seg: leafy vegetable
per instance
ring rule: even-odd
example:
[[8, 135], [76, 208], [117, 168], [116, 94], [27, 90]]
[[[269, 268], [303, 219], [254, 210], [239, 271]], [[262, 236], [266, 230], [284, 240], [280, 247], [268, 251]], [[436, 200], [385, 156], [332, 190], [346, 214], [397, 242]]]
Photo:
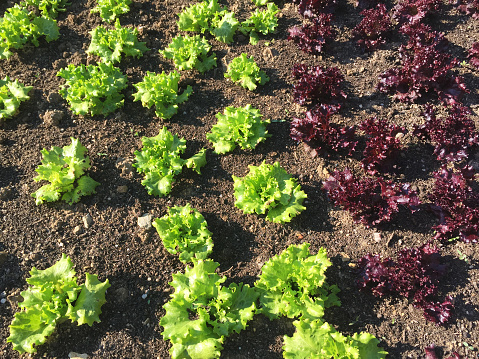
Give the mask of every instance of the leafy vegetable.
[[471, 150], [479, 143], [479, 134], [475, 129], [474, 121], [469, 118], [470, 110], [466, 107], [455, 105], [449, 108], [449, 116], [446, 118], [437, 118], [434, 109], [431, 105], [427, 105], [423, 113], [426, 121], [423, 125], [414, 125], [414, 134], [424, 141], [432, 141], [435, 145], [434, 153], [439, 161], [460, 161], [469, 158]]
[[28, 94], [33, 87], [34, 86], [25, 86], [17, 81], [19, 80], [11, 81], [7, 75], [3, 80], [0, 80], [0, 120], [6, 119], [14, 116], [17, 112], [21, 102], [28, 100], [30, 98]]
[[24, 0], [19, 3], [24, 7], [33, 6], [40, 10], [42, 15], [46, 18], [55, 19], [59, 14], [57, 13], [66, 11], [66, 6], [71, 4], [66, 0]]
[[13, 54], [10, 49], [21, 49], [26, 43], [31, 42], [34, 46], [39, 46], [38, 40], [41, 36], [45, 36], [45, 40], [48, 42], [58, 39], [59, 35], [59, 30], [56, 21], [45, 17], [38, 17], [21, 6], [17, 4], [15, 6], [7, 9], [3, 17], [0, 17], [0, 59], [7, 59]]
[[178, 94], [180, 75], [178, 72], [174, 71], [167, 74], [164, 71], [160, 74], [156, 74], [148, 71], [146, 75], [141, 82], [134, 84], [137, 90], [133, 95], [135, 101], [141, 100], [143, 107], [151, 108], [153, 105], [156, 107], [155, 112], [157, 116], [164, 119], [168, 119], [177, 113], [178, 108], [178, 104], [185, 102], [189, 97], [192, 92], [192, 88], [189, 84], [180, 96]]
[[396, 135], [406, 133], [406, 128], [391, 124], [384, 120], [373, 117], [363, 121], [360, 125], [360, 129], [364, 131], [368, 136], [365, 149], [363, 153], [363, 157], [361, 164], [368, 174], [374, 175], [378, 173], [384, 173], [393, 171], [395, 168], [395, 161], [401, 150], [401, 145], [400, 140]]
[[166, 312], [159, 324], [164, 327], [162, 334], [164, 339], [172, 342], [170, 353], [173, 359], [182, 358], [202, 359], [207, 358], [219, 358], [224, 338], [234, 332], [238, 333], [247, 327], [247, 322], [251, 320], [256, 311], [256, 302], [259, 294], [247, 285], [232, 283], [227, 287], [222, 285], [227, 277], [220, 277], [215, 271], [219, 264], [208, 259], [204, 260], [199, 259], [193, 261], [193, 267], [186, 267], [184, 274], [180, 273], [173, 274], [173, 281], [169, 283], [175, 290], [170, 299], [164, 306]]
[[118, 19], [115, 21], [115, 29], [109, 29], [100, 25], [90, 32], [92, 39], [89, 47], [86, 53], [98, 55], [104, 63], [111, 63], [120, 62], [122, 52], [127, 56], [131, 56], [137, 58], [141, 57], [145, 51], [150, 50], [145, 46], [145, 42], [137, 42], [138, 29], [122, 28]]
[[223, 115], [219, 113], [215, 115], [219, 121], [212, 127], [211, 132], [207, 133], [206, 138], [213, 144], [216, 153], [221, 154], [229, 152], [233, 150], [237, 144], [243, 149], [254, 149], [258, 143], [263, 141], [270, 136], [267, 132], [265, 124], [270, 123], [270, 119], [262, 120], [262, 116], [258, 109], [252, 108], [249, 103], [244, 107], [226, 107]]
[[234, 82], [238, 82], [243, 87], [248, 89], [252, 91], [256, 89], [258, 83], [262, 85], [269, 81], [269, 78], [264, 71], [260, 70], [259, 66], [255, 63], [253, 55], [248, 58], [246, 53], [242, 53], [241, 55], [233, 59], [228, 66], [227, 71], [224, 75], [227, 79], [229, 77]]
[[337, 0], [294, 0], [293, 2], [298, 4], [298, 11], [303, 17], [311, 18], [318, 15], [322, 13], [328, 13], [333, 12], [336, 6]]
[[201, 213], [187, 204], [186, 206], [176, 206], [168, 209], [168, 214], [160, 218], [155, 219], [153, 225], [156, 229], [165, 247], [169, 253], [174, 254], [179, 253], [179, 260], [185, 263], [193, 260], [193, 258], [200, 259], [206, 259], [212, 251], [213, 246], [213, 242], [211, 237], [212, 233], [207, 228], [207, 224]]
[[433, 11], [437, 11], [442, 3], [440, 0], [400, 0], [395, 6], [393, 10], [393, 18], [397, 20], [401, 24], [407, 23], [410, 24], [418, 24], [422, 22], [426, 16], [433, 12]]
[[53, 333], [57, 324], [67, 319], [77, 323], [77, 325], [87, 324], [91, 327], [94, 322], [100, 322], [101, 307], [105, 302], [105, 292], [110, 286], [108, 279], [104, 282], [100, 282], [96, 275], [86, 274], [86, 279], [84, 285], [78, 285], [72, 261], [63, 253], [62, 258], [52, 266], [44, 270], [38, 270], [34, 267], [30, 272], [31, 277], [26, 280], [32, 286], [20, 294], [24, 300], [18, 303], [22, 311], [16, 313], [10, 328], [10, 336], [6, 339], [13, 344], [13, 349], [21, 353], [33, 353], [37, 351], [34, 345], [38, 346], [44, 343], [49, 335]]
[[337, 34], [335, 30], [332, 28], [330, 23], [332, 18], [332, 14], [326, 14], [322, 13], [318, 17], [311, 18], [311, 23], [302, 25], [301, 27], [297, 26], [288, 29], [289, 34], [288, 39], [296, 43], [301, 50], [307, 53], [316, 54], [321, 53], [326, 42], [335, 38]]
[[479, 42], [474, 42], [471, 47], [468, 51], [468, 53], [469, 63], [472, 65], [477, 69], [479, 69]]
[[477, 20], [478, 18], [479, 20], [479, 0], [458, 0], [456, 3], [459, 10], [464, 13], [468, 15], [472, 15], [472, 18]]
[[399, 205], [408, 206], [413, 212], [420, 202], [415, 192], [410, 190], [410, 184], [405, 184], [399, 185], [391, 181], [387, 181], [382, 178], [362, 178], [358, 180], [347, 167], [343, 172], [336, 171], [323, 183], [323, 187], [327, 192], [334, 205], [339, 205], [350, 212], [356, 222], [363, 223], [366, 227], [377, 226], [378, 224], [390, 221], [392, 214], [399, 211]]
[[37, 182], [43, 180], [49, 181], [51, 184], [44, 185], [31, 195], [35, 198], [37, 205], [44, 203], [44, 201], [51, 202], [61, 199], [70, 204], [78, 202], [82, 196], [89, 195], [95, 192], [95, 187], [100, 184], [95, 181], [88, 175], [84, 173], [90, 169], [90, 161], [88, 156], [85, 157], [87, 150], [77, 139], [71, 138], [72, 143], [68, 146], [62, 148], [54, 146], [49, 152], [44, 148], [41, 152], [43, 156], [41, 165], [35, 170], [39, 175], [33, 179]]
[[[435, 346], [434, 344], [425, 347], [425, 350], [426, 354], [425, 359], [438, 359], [440, 358], [436, 355]], [[462, 359], [463, 357], [456, 352], [453, 352], [452, 355], [444, 359]]]
[[413, 102], [422, 96], [433, 91], [438, 95], [440, 100], [450, 105], [457, 104], [460, 98], [466, 90], [462, 77], [450, 75], [450, 71], [458, 62], [444, 51], [449, 43], [442, 33], [434, 32], [425, 24], [402, 26], [402, 32], [409, 36], [409, 42], [399, 48], [399, 56], [402, 66], [393, 68], [380, 75], [380, 79], [377, 89], [382, 92], [392, 94], [394, 99], [404, 102]]
[[110, 23], [116, 20], [118, 16], [129, 12], [130, 10], [129, 5], [131, 4], [131, 0], [97, 0], [97, 5], [91, 11], [91, 13], [99, 13], [100, 17], [106, 22]]
[[370, 289], [375, 296], [382, 296], [388, 294], [397, 294], [413, 300], [414, 306], [423, 308], [425, 318], [438, 324], [444, 324], [449, 321], [453, 307], [452, 298], [448, 297], [441, 303], [436, 301], [437, 293], [437, 284], [445, 272], [445, 265], [441, 264], [441, 256], [438, 249], [433, 247], [429, 242], [420, 247], [401, 250], [398, 254], [396, 262], [389, 258], [383, 259], [378, 255], [369, 254], [361, 258], [358, 264], [359, 278], [358, 282], [359, 288]]
[[177, 23], [180, 30], [187, 31], [199, 32], [203, 33], [208, 30], [217, 40], [226, 43], [231, 43], [233, 40], [233, 36], [239, 25], [239, 22], [237, 21], [233, 12], [228, 12], [225, 8], [220, 6], [217, 0], [205, 0], [201, 2], [193, 4], [186, 8], [178, 15], [179, 19]]
[[475, 173], [474, 169], [470, 166], [451, 168], [447, 168], [446, 164], [434, 174], [436, 181], [432, 192], [429, 197], [433, 204], [432, 209], [439, 219], [440, 224], [432, 228], [437, 231], [435, 238], [448, 241], [456, 237], [462, 241], [467, 242], [477, 242], [479, 239], [479, 194], [473, 189]]
[[138, 172], [144, 174], [144, 178], [141, 183], [145, 186], [150, 195], [165, 196], [171, 191], [171, 187], [174, 180], [174, 176], [180, 173], [185, 165], [200, 173], [200, 167], [206, 163], [204, 150], [200, 151], [198, 156], [194, 156], [188, 160], [184, 160], [179, 156], [186, 150], [186, 140], [178, 138], [176, 135], [172, 135], [165, 126], [160, 131], [158, 135], [154, 137], [145, 137], [141, 138], [143, 146], [141, 151], [135, 151], [136, 161], [132, 166], [136, 167]]
[[353, 38], [357, 41], [358, 46], [365, 51], [372, 51], [378, 48], [387, 41], [385, 38], [392, 29], [392, 25], [386, 6], [381, 3], [374, 9], [365, 9], [360, 13], [363, 17], [360, 23], [352, 31]]
[[250, 33], [250, 43], [255, 46], [258, 43], [259, 39], [258, 33], [265, 35], [269, 33], [273, 33], [278, 25], [278, 20], [276, 16], [279, 10], [276, 4], [271, 2], [267, 4], [267, 8], [263, 10], [257, 9], [251, 15], [249, 18], [241, 23], [241, 31], [245, 34]]
[[320, 248], [316, 255], [312, 255], [309, 251], [309, 242], [301, 245], [291, 245], [280, 254], [273, 257], [263, 265], [261, 274], [255, 283], [255, 287], [260, 293], [261, 313], [272, 319], [284, 316], [291, 318], [316, 319], [323, 317], [325, 308], [335, 305], [339, 306], [340, 302], [336, 295], [340, 290], [335, 286], [327, 285], [325, 273], [330, 264], [325, 248]]
[[357, 142], [355, 136], [356, 127], [341, 127], [337, 124], [330, 122], [330, 117], [337, 111], [334, 106], [321, 105], [316, 107], [312, 110], [306, 112], [304, 118], [293, 118], [290, 131], [290, 137], [294, 140], [303, 142], [307, 150], [314, 157], [331, 149], [337, 151], [343, 149], [348, 150], [350, 155], [355, 149]]
[[59, 93], [70, 105], [73, 113], [83, 115], [90, 113], [92, 116], [101, 114], [105, 116], [124, 104], [123, 96], [120, 92], [127, 87], [127, 77], [117, 68], [110, 64], [99, 63], [98, 65], [91, 65], [86, 66], [82, 64], [78, 66], [71, 64], [69, 66], [58, 71], [57, 75], [65, 79], [65, 84], [61, 86]]
[[266, 214], [266, 219], [273, 222], [282, 223], [288, 222], [306, 208], [301, 204], [307, 196], [301, 189], [300, 185], [296, 184], [296, 180], [283, 169], [277, 162], [270, 166], [264, 162], [259, 166], [249, 165], [250, 171], [245, 177], [241, 178], [233, 176], [234, 184], [235, 206], [247, 213]]
[[325, 69], [321, 66], [315, 66], [309, 67], [304, 64], [295, 64], [292, 70], [292, 76], [299, 81], [294, 85], [293, 90], [294, 101], [301, 105], [302, 105], [308, 102], [313, 105], [326, 104], [339, 105], [341, 100], [346, 98], [346, 94], [340, 89], [341, 84], [344, 80], [344, 76], [341, 74], [339, 69], [335, 67]]
[[211, 50], [211, 46], [206, 39], [199, 35], [191, 36], [187, 35], [183, 36], [179, 35], [174, 38], [167, 48], [158, 52], [166, 58], [173, 60], [176, 68], [179, 70], [190, 70], [195, 68], [202, 73], [211, 69], [216, 66], [216, 54], [214, 53], [208, 57], [208, 52]]
[[385, 358], [388, 353], [382, 350], [378, 347], [379, 341], [373, 335], [363, 332], [359, 334], [355, 333], [352, 337], [346, 336], [338, 332], [329, 324], [320, 320], [307, 320], [301, 319], [292, 323], [296, 327], [296, 331], [292, 337], [284, 336], [283, 357], [288, 359], [303, 358], [316, 358], [320, 359], [341, 358], [347, 358], [356, 359], [360, 358], [377, 359]]

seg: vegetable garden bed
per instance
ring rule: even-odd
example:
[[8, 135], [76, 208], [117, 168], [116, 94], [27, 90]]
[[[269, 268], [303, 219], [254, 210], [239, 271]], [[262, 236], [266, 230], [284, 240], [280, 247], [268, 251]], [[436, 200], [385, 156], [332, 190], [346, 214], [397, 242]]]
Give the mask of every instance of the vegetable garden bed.
[[[326, 305], [322, 319], [328, 332], [341, 333], [354, 345], [365, 339], [354, 334], [365, 331], [379, 339], [379, 347], [393, 358], [445, 358], [453, 355], [471, 358], [479, 356], [479, 253], [477, 246], [479, 224], [478, 169], [479, 86], [476, 50], [468, 52], [479, 39], [478, 2], [469, 2], [469, 8], [447, 3], [418, 1], [430, 13], [422, 20], [388, 0], [372, 22], [386, 27], [385, 14], [396, 14], [384, 39], [364, 41], [364, 28], [358, 27], [366, 1], [325, 1], [332, 16], [320, 15], [302, 2], [278, 1], [262, 8], [249, 1], [220, 1], [244, 25], [228, 36], [214, 26], [202, 35], [207, 43], [178, 28], [178, 15], [194, 2], [175, 0], [134, 0], [127, 11], [109, 24], [93, 11], [97, 0], [75, 0], [56, 16], [59, 38], [45, 20], [35, 23], [45, 36], [35, 36], [0, 61], [0, 85], [15, 80], [8, 90], [17, 93], [17, 101], [3, 103], [0, 133], [0, 313], [1, 357], [20, 358], [7, 339], [33, 267], [44, 270], [69, 255], [81, 289], [83, 277], [107, 289], [100, 316], [62, 313], [59, 318], [75, 318], [92, 326], [59, 320], [54, 331], [33, 357], [66, 358], [72, 351], [99, 358], [169, 358], [171, 342], [163, 339], [164, 326], [175, 322], [164, 308], [176, 290], [168, 283], [181, 277], [195, 252], [176, 253], [165, 246], [158, 233], [168, 225], [158, 220], [176, 206], [198, 211], [207, 223], [207, 241], [198, 257], [225, 277], [224, 291], [241, 292], [264, 311], [254, 315], [243, 331], [239, 323], [207, 329], [217, 337], [223, 331], [221, 358], [279, 358], [300, 348], [292, 335], [298, 330], [306, 334], [320, 327], [315, 323], [298, 321], [303, 309], [265, 304], [264, 298], [274, 291], [260, 274], [274, 267], [271, 260], [291, 246], [309, 243], [310, 256], [327, 257], [326, 285], [338, 298], [342, 306]], [[118, 63], [119, 53], [105, 51], [100, 42], [90, 47], [94, 28], [119, 29], [138, 29], [119, 36], [130, 45], [137, 36], [137, 50], [129, 48]], [[96, 98], [78, 101], [81, 82], [116, 83], [119, 92], [101, 92]], [[258, 9], [271, 9], [278, 23], [272, 34], [247, 19]], [[159, 135], [174, 153], [163, 168], [152, 166], [147, 157], [161, 147], [152, 138]], [[195, 41], [199, 61], [178, 65], [182, 55], [175, 54], [175, 45]], [[265, 204], [247, 200], [252, 186], [268, 193], [280, 188]], [[64, 177], [51, 179], [45, 165], [54, 153]], [[429, 24], [430, 29], [402, 28], [397, 22]], [[0, 4], [1, 15], [21, 1], [5, 1]], [[324, 35], [313, 42], [301, 34], [307, 30]], [[308, 292], [315, 299], [328, 297], [316, 288]], [[77, 151], [82, 159], [69, 167], [71, 153]], [[75, 309], [89, 300], [80, 294]], [[232, 126], [238, 126], [231, 138], [224, 132]], [[264, 292], [250, 296], [250, 287]], [[85, 147], [74, 151], [76, 139]], [[255, 185], [253, 173], [264, 181]], [[222, 321], [220, 311], [210, 317]], [[274, 174], [260, 173], [265, 166]], [[70, 168], [80, 168], [73, 178]], [[72, 77], [75, 68], [82, 80]]]

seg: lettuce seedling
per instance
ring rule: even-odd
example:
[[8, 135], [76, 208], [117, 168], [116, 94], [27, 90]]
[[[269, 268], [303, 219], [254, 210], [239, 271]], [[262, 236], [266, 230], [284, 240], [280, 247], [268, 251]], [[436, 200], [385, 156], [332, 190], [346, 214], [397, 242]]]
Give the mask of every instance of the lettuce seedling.
[[127, 56], [131, 56], [137, 58], [141, 57], [145, 51], [150, 50], [146, 47], [145, 42], [139, 42], [137, 38], [138, 32], [136, 28], [133, 29], [121, 27], [119, 20], [117, 19], [115, 23], [115, 29], [108, 29], [100, 25], [90, 32], [92, 39], [89, 47], [86, 53], [98, 55], [104, 63], [111, 63], [120, 62], [122, 52]]
[[217, 40], [226, 43], [231, 43], [233, 40], [233, 36], [237, 29], [239, 24], [233, 12], [228, 12], [225, 8], [220, 6], [217, 0], [205, 0], [201, 2], [193, 4], [186, 8], [178, 15], [179, 19], [177, 23], [179, 30], [186, 31], [199, 32], [203, 33], [208, 30]]
[[258, 33], [265, 35], [269, 34], [274, 32], [278, 25], [278, 20], [276, 16], [279, 10], [276, 4], [271, 2], [267, 4], [267, 8], [262, 10], [256, 9], [247, 20], [243, 21], [240, 29], [243, 34], [250, 34], [250, 44], [255, 45], [259, 42], [259, 37]]
[[283, 357], [287, 359], [306, 358], [328, 359], [333, 358], [357, 358], [380, 359], [386, 358], [387, 352], [378, 347], [379, 341], [376, 337], [366, 332], [356, 333], [352, 336], [345, 336], [329, 324], [319, 319], [315, 320], [307, 320], [301, 319], [293, 322], [296, 330], [292, 337], [284, 336]]
[[186, 267], [184, 274], [180, 273], [173, 274], [173, 281], [169, 283], [175, 290], [164, 307], [166, 313], [159, 323], [164, 329], [162, 333], [164, 339], [171, 341], [170, 355], [173, 359], [186, 358], [198, 359], [207, 358], [219, 358], [225, 337], [230, 335], [234, 332], [238, 333], [247, 327], [247, 322], [253, 318], [257, 307], [256, 303], [259, 295], [256, 290], [247, 285], [232, 283], [227, 287], [222, 284], [227, 280], [226, 276], [221, 277], [215, 272], [219, 264], [209, 259], [194, 259], [192, 267]]
[[211, 254], [213, 246], [212, 234], [207, 228], [207, 223], [201, 213], [188, 204], [184, 206], [175, 206], [168, 209], [168, 214], [160, 218], [155, 219], [152, 225], [155, 227], [167, 251], [172, 254], [179, 254], [179, 259], [184, 263], [193, 261], [193, 258], [200, 259], [205, 259]]
[[30, 98], [28, 94], [33, 87], [34, 86], [25, 86], [17, 80], [11, 81], [7, 75], [3, 80], [0, 80], [0, 120], [6, 119], [14, 116], [17, 112], [21, 102], [28, 100]]
[[36, 353], [36, 346], [44, 344], [48, 336], [54, 332], [56, 325], [68, 319], [80, 325], [87, 324], [91, 327], [94, 322], [100, 322], [101, 307], [105, 302], [105, 292], [110, 286], [108, 279], [103, 282], [99, 281], [97, 276], [86, 273], [85, 284], [77, 285], [77, 280], [71, 259], [62, 253], [62, 258], [52, 266], [44, 270], [38, 270], [34, 267], [30, 272], [30, 277], [25, 281], [32, 286], [20, 294], [25, 299], [18, 304], [22, 310], [16, 313], [10, 327], [10, 335], [7, 339], [19, 353]]
[[201, 73], [209, 70], [216, 66], [216, 54], [214, 53], [208, 56], [208, 52], [211, 50], [211, 46], [207, 40], [199, 35], [191, 36], [187, 35], [183, 36], [179, 35], [171, 40], [172, 41], [166, 49], [158, 52], [168, 59], [172, 59], [177, 69], [181, 71], [186, 70], [196, 69]]
[[292, 218], [296, 216], [306, 208], [302, 204], [303, 200], [308, 197], [301, 189], [300, 185], [296, 183], [296, 180], [283, 169], [277, 161], [272, 166], [264, 162], [259, 166], [249, 165], [250, 172], [244, 177], [240, 178], [233, 175], [234, 184], [235, 206], [240, 209], [245, 213], [249, 213], [266, 214], [266, 219], [273, 222], [280, 223], [290, 222]]
[[233, 59], [227, 67], [227, 71], [224, 75], [224, 77], [229, 78], [234, 82], [238, 82], [244, 88], [246, 88], [253, 92], [256, 88], [258, 83], [262, 85], [269, 81], [269, 78], [264, 71], [261, 70], [254, 60], [254, 57], [252, 56], [248, 58], [246, 53], [242, 53], [241, 55]]
[[322, 13], [317, 17], [312, 18], [310, 24], [304, 24], [300, 27], [298, 26], [292, 27], [288, 29], [289, 34], [288, 39], [296, 43], [301, 50], [307, 53], [315, 54], [319, 54], [321, 53], [326, 42], [335, 38], [337, 34], [335, 30], [331, 26], [332, 14], [326, 14]]
[[331, 263], [324, 248], [320, 248], [316, 255], [312, 255], [309, 251], [309, 243], [304, 243], [300, 245], [291, 245], [279, 255], [275, 255], [263, 265], [261, 274], [255, 284], [255, 288], [260, 292], [260, 312], [272, 320], [282, 316], [292, 318], [318, 319], [323, 317], [325, 308], [342, 305], [336, 295], [339, 291], [336, 285], [327, 285], [325, 273]]
[[244, 107], [227, 107], [224, 111], [224, 115], [219, 113], [215, 115], [218, 121], [212, 128], [210, 132], [206, 134], [206, 138], [212, 143], [216, 153], [223, 154], [231, 151], [235, 148], [237, 143], [243, 149], [254, 149], [258, 143], [263, 141], [270, 136], [267, 132], [266, 128], [266, 124], [270, 123], [270, 119], [262, 120], [262, 116], [258, 109], [252, 108], [249, 103]]
[[84, 115], [88, 113], [92, 115], [106, 115], [114, 111], [119, 107], [123, 106], [124, 101], [124, 97], [121, 91], [127, 87], [127, 77], [117, 68], [110, 64], [99, 63], [98, 65], [91, 65], [86, 66], [82, 64], [78, 66], [71, 64], [69, 66], [58, 71], [57, 75], [65, 79], [65, 84], [61, 86], [59, 93], [70, 105], [74, 114]]
[[141, 82], [133, 85], [138, 90], [133, 95], [135, 101], [141, 100], [143, 107], [151, 108], [153, 105], [156, 107], [155, 112], [157, 116], [164, 119], [169, 119], [178, 112], [178, 104], [185, 102], [189, 97], [192, 92], [192, 88], [189, 84], [180, 96], [178, 95], [180, 75], [178, 72], [174, 71], [167, 74], [164, 71], [160, 74], [153, 73], [148, 71], [146, 75]]
[[55, 19], [58, 15], [59, 12], [66, 12], [66, 6], [72, 4], [65, 0], [23, 0], [20, 4], [24, 7], [33, 6], [40, 10], [41, 14], [46, 18]]
[[133, 165], [139, 173], [144, 173], [144, 178], [141, 183], [145, 186], [150, 195], [165, 196], [171, 191], [171, 187], [174, 181], [174, 176], [180, 173], [185, 165], [200, 174], [200, 168], [206, 163], [205, 154], [205, 149], [188, 159], [184, 160], [179, 156], [186, 150], [186, 140], [170, 133], [165, 126], [160, 131], [158, 135], [154, 137], [145, 137], [141, 138], [143, 146], [141, 151], [135, 151], [136, 161]]
[[0, 59], [7, 59], [13, 54], [10, 49], [21, 49], [26, 43], [31, 42], [34, 46], [39, 46], [38, 40], [41, 36], [45, 36], [45, 40], [48, 42], [58, 39], [59, 35], [59, 30], [56, 21], [45, 17], [37, 17], [31, 12], [17, 4], [14, 7], [8, 8], [3, 17], [0, 17]]
[[129, 5], [131, 4], [131, 0], [97, 0], [97, 5], [91, 11], [91, 13], [99, 13], [100, 17], [106, 22], [110, 23], [116, 20], [118, 16], [129, 12], [130, 10]]
[[42, 149], [41, 152], [43, 156], [41, 165], [35, 170], [39, 175], [33, 179], [37, 182], [43, 180], [49, 181], [50, 184], [45, 185], [32, 194], [36, 201], [36, 205], [42, 204], [46, 201], [51, 202], [61, 199], [70, 204], [78, 202], [82, 196], [89, 195], [95, 192], [95, 188], [100, 184], [84, 173], [90, 169], [90, 161], [88, 156], [85, 157], [87, 150], [77, 139], [71, 138], [72, 143], [62, 148], [53, 146], [51, 150]]

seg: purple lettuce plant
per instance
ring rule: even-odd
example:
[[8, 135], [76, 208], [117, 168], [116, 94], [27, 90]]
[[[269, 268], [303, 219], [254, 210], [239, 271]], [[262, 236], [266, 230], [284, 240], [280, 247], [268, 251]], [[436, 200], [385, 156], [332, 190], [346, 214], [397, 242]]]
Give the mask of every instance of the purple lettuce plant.
[[373, 51], [386, 42], [386, 37], [393, 27], [385, 5], [381, 3], [376, 6], [376, 8], [363, 10], [360, 14], [364, 16], [361, 22], [353, 29], [352, 34], [359, 47], [365, 51]]
[[319, 16], [311, 19], [311, 23], [302, 25], [301, 27], [297, 26], [288, 29], [289, 33], [288, 39], [296, 43], [301, 50], [307, 53], [316, 54], [321, 53], [326, 42], [335, 38], [336, 36], [336, 31], [332, 28], [330, 23], [332, 18], [332, 14], [325, 14], [321, 13]]

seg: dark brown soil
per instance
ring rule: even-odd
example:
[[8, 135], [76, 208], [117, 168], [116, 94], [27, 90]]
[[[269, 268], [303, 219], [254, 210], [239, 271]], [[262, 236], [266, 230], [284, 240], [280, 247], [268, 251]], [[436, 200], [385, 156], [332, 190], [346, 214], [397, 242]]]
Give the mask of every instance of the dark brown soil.
[[[220, 263], [220, 272], [236, 282], [254, 283], [264, 262], [293, 243], [310, 242], [313, 253], [325, 246], [333, 263], [328, 273], [328, 281], [340, 287], [341, 308], [331, 309], [325, 319], [346, 335], [365, 330], [376, 336], [392, 358], [422, 358], [426, 345], [435, 344], [440, 354], [448, 355], [455, 351], [470, 358], [478, 357], [479, 339], [479, 252], [476, 244], [453, 243], [440, 247], [449, 270], [439, 287], [441, 296], [452, 295], [455, 299], [454, 321], [445, 327], [425, 321], [421, 312], [405, 299], [389, 298], [378, 299], [356, 288], [353, 266], [361, 256], [371, 252], [393, 257], [402, 248], [420, 245], [432, 239], [435, 217], [427, 212], [401, 213], [388, 225], [380, 229], [368, 229], [353, 222], [349, 213], [331, 206], [321, 188], [321, 182], [330, 171], [348, 166], [361, 173], [358, 160], [339, 156], [311, 158], [302, 147], [289, 138], [289, 120], [305, 110], [293, 103], [291, 68], [298, 61], [310, 65], [337, 66], [345, 76], [347, 99], [336, 121], [346, 124], [355, 124], [374, 115], [411, 129], [413, 124], [422, 122], [420, 106], [392, 102], [389, 97], [375, 91], [378, 75], [395, 64], [402, 39], [396, 31], [388, 44], [372, 54], [362, 54], [351, 40], [351, 29], [362, 19], [353, 3], [341, 0], [333, 22], [340, 35], [320, 56], [308, 56], [287, 40], [287, 28], [302, 22], [295, 5], [288, 2], [277, 2], [281, 10], [277, 34], [262, 39], [257, 46], [249, 45], [247, 38], [237, 35], [233, 44], [227, 45], [211, 40], [220, 67], [202, 75], [194, 71], [185, 72], [182, 85], [191, 84], [195, 92], [170, 121], [163, 121], [132, 99], [133, 83], [139, 82], [146, 72], [172, 71], [174, 67], [158, 53], [177, 35], [176, 14], [190, 2], [183, 0], [134, 0], [130, 13], [120, 18], [122, 25], [138, 27], [150, 50], [141, 59], [125, 59], [120, 66], [130, 79], [123, 108], [106, 117], [75, 116], [57, 94], [61, 80], [55, 73], [68, 64], [91, 63], [96, 60], [85, 53], [90, 41], [89, 31], [102, 23], [98, 15], [89, 13], [96, 3], [92, 0], [75, 0], [58, 19], [62, 38], [18, 51], [8, 60], [1, 60], [0, 77], [8, 76], [33, 87], [30, 100], [22, 104], [19, 113], [0, 127], [0, 186], [2, 190], [0, 229], [0, 292], [6, 303], [0, 304], [0, 356], [7, 359], [20, 357], [6, 342], [20, 292], [28, 287], [25, 280], [33, 266], [43, 269], [52, 265], [65, 253], [72, 258], [81, 281], [87, 271], [111, 282], [99, 324], [77, 327], [64, 322], [34, 357], [66, 358], [70, 352], [86, 353], [95, 358], [168, 358], [169, 343], [163, 340], [158, 322], [164, 313], [162, 306], [169, 299], [171, 274], [183, 270], [183, 264], [165, 251], [157, 234], [139, 229], [136, 218], [147, 213], [160, 218], [170, 206], [190, 203], [204, 215], [214, 239], [213, 259]], [[285, 225], [271, 223], [256, 215], [245, 215], [234, 206], [232, 175], [245, 176], [249, 165], [259, 165], [264, 159], [268, 164], [277, 161], [297, 179], [308, 196], [305, 211]], [[31, 194], [41, 185], [33, 181], [41, 158], [40, 149], [70, 144], [70, 137], [78, 138], [88, 148], [92, 164], [91, 176], [101, 183], [95, 194], [72, 206], [60, 202], [36, 206]], [[154, 136], [163, 125], [187, 141], [187, 156], [204, 147], [210, 148], [202, 176], [186, 171], [178, 177], [170, 195], [164, 198], [150, 197], [140, 183], [142, 177], [128, 170], [143, 136]], [[251, 103], [273, 122], [267, 127], [272, 137], [252, 151], [236, 150], [226, 155], [215, 155], [205, 135], [216, 122], [215, 115], [227, 106], [240, 106]], [[272, 321], [258, 315], [244, 332], [226, 339], [223, 358], [282, 358], [282, 336], [295, 332], [290, 320]], [[439, 13], [428, 21], [435, 29], [443, 31], [452, 44], [452, 54], [463, 62], [472, 43], [479, 40], [479, 23], [446, 4]], [[402, 179], [416, 185], [424, 202], [432, 184], [431, 173], [438, 168], [430, 146], [422, 146], [410, 135], [405, 135]], [[224, 79], [224, 64], [244, 51], [251, 55], [272, 80], [252, 93]], [[473, 110], [472, 118], [478, 122], [478, 72], [467, 65], [454, 69], [463, 76], [470, 91], [462, 101]], [[254, 7], [249, 0], [223, 2], [243, 21]], [[45, 114], [48, 110], [59, 110], [65, 115], [57, 126], [49, 124]], [[83, 217], [89, 214], [94, 222], [88, 229], [83, 226]], [[1, 13], [17, 1], [0, 2]]]

